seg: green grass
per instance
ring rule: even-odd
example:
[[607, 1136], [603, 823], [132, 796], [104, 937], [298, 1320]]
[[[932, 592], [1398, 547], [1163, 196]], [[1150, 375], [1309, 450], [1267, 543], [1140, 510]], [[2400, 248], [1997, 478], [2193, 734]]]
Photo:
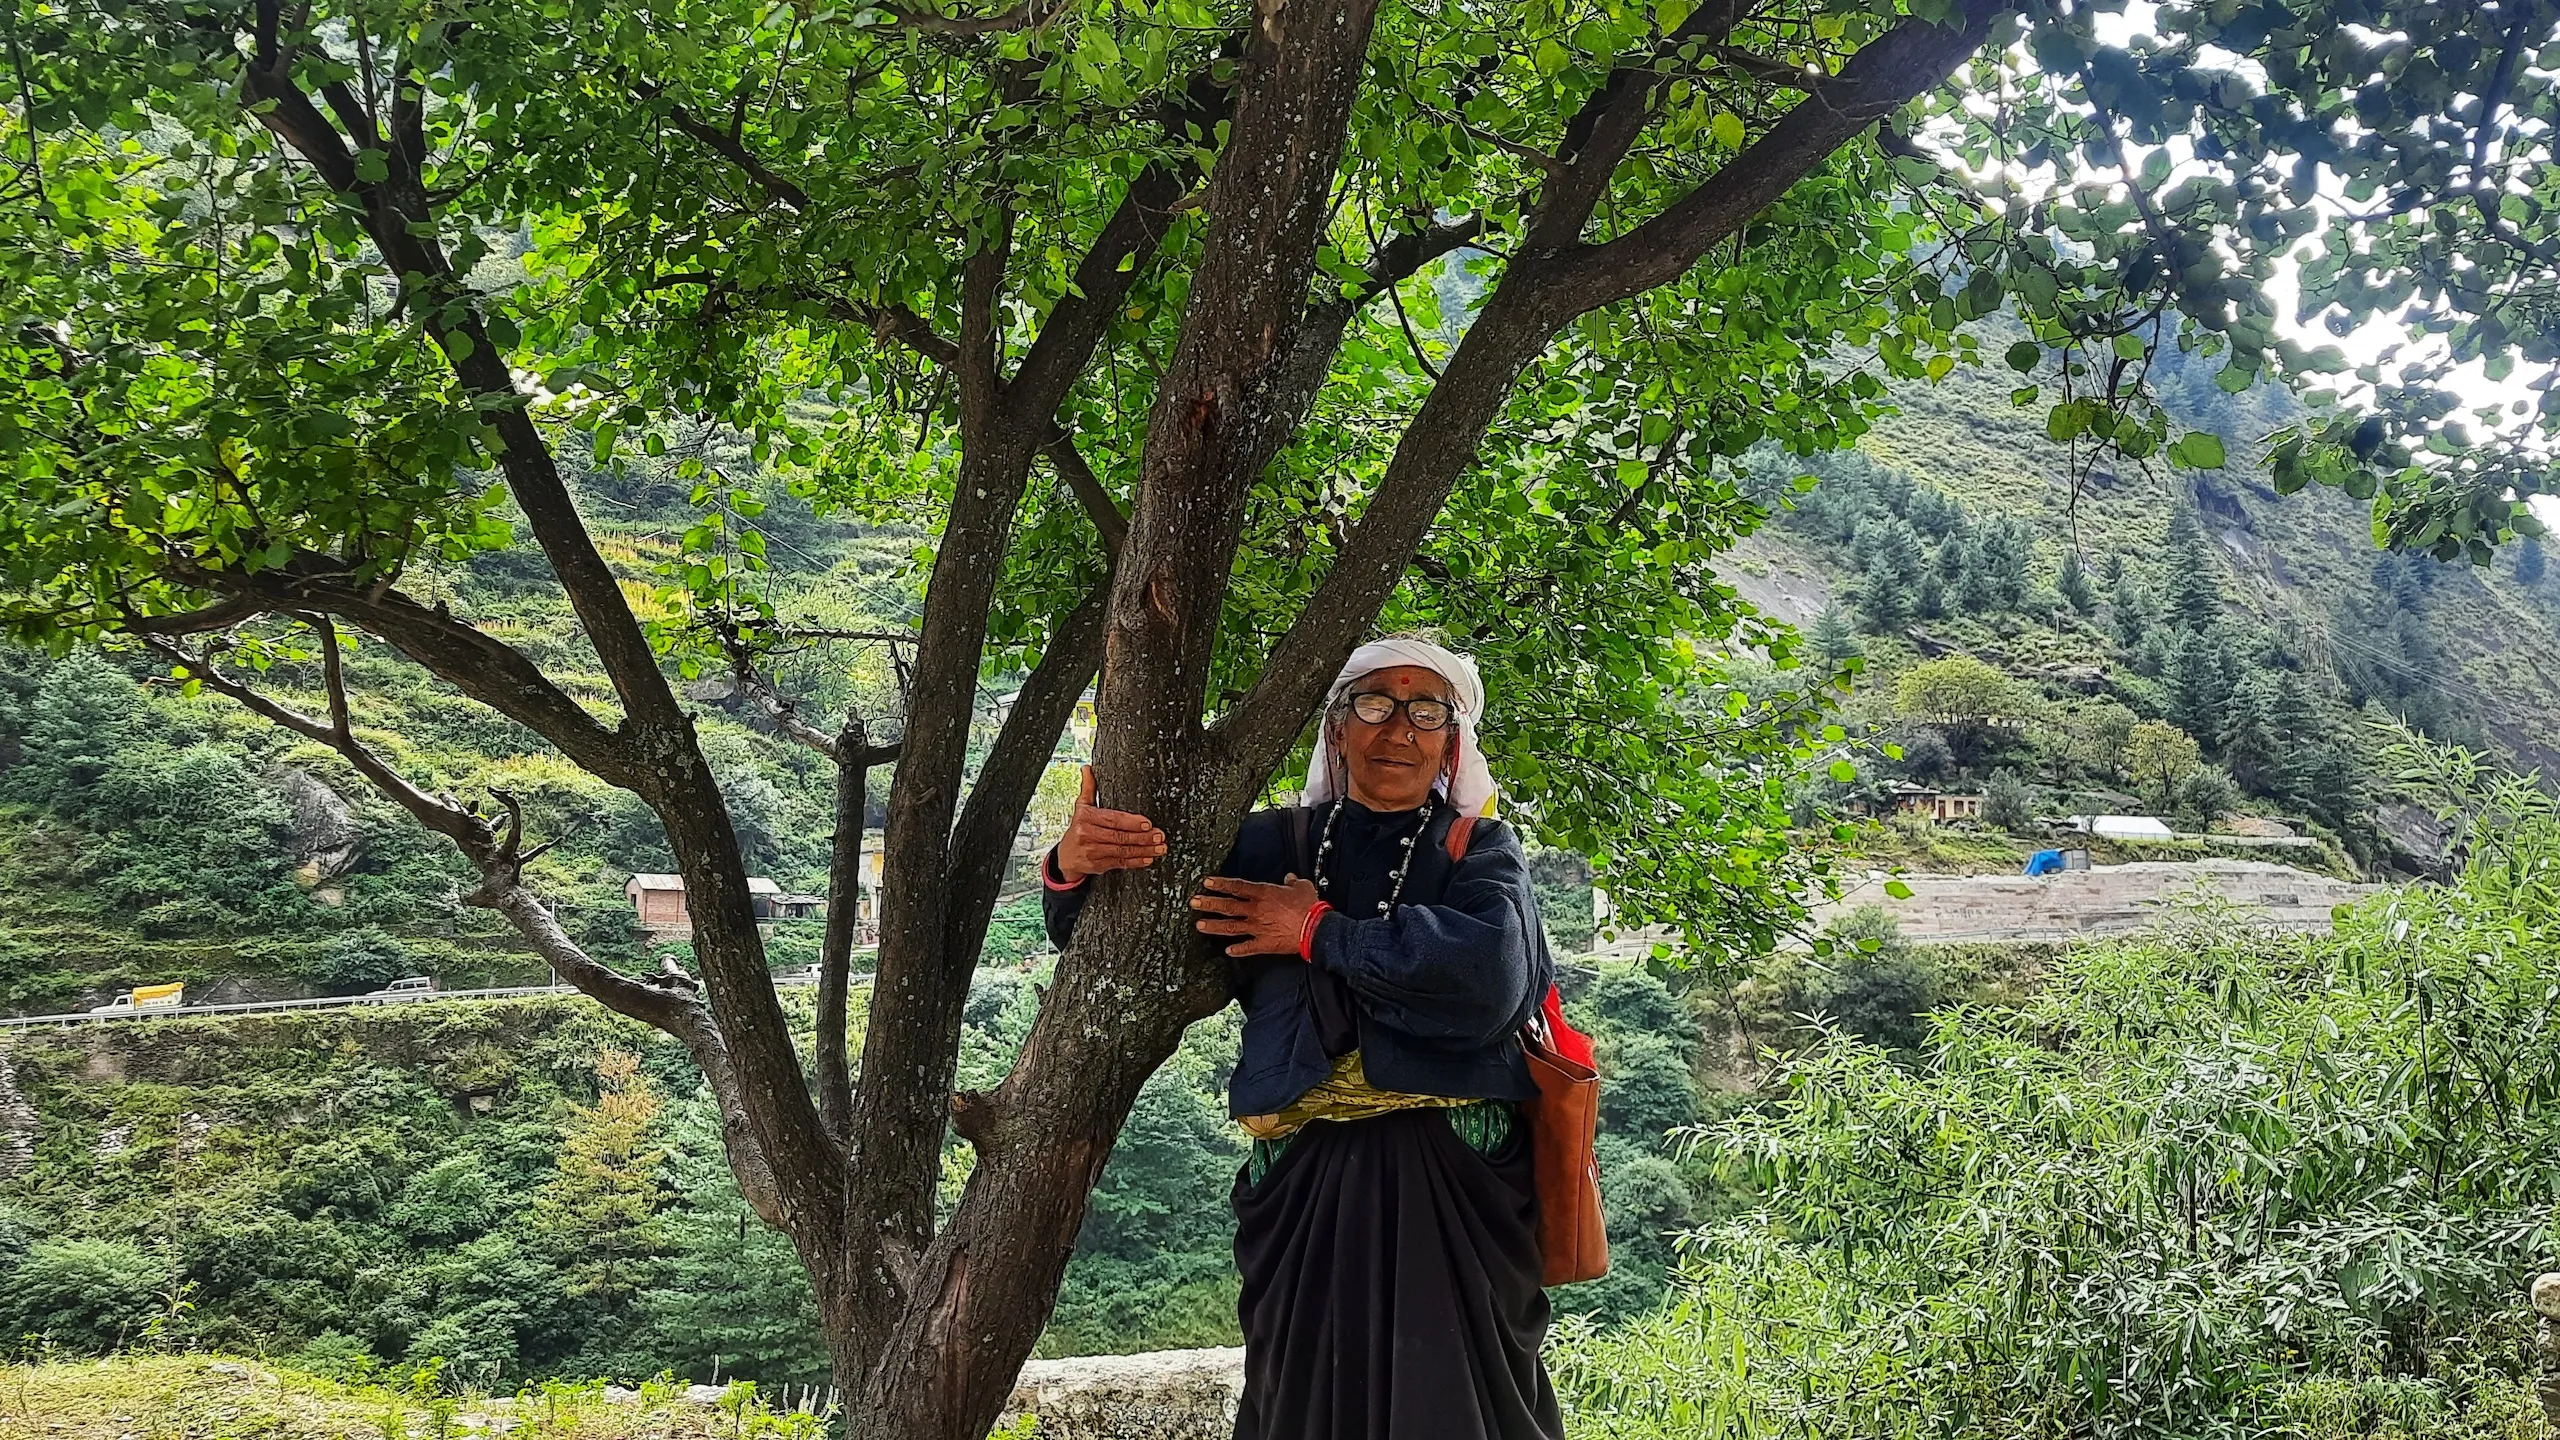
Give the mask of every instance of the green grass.
[[399, 1384], [341, 1383], [240, 1356], [190, 1355], [124, 1355], [97, 1361], [49, 1361], [0, 1367], [0, 1436], [69, 1440], [469, 1440], [500, 1435], [525, 1440], [813, 1440], [827, 1432], [818, 1417], [773, 1410], [747, 1386], [729, 1387], [715, 1404], [688, 1400], [682, 1387], [658, 1382], [610, 1399], [601, 1385], [547, 1385], [508, 1396], [448, 1392], [430, 1371]]

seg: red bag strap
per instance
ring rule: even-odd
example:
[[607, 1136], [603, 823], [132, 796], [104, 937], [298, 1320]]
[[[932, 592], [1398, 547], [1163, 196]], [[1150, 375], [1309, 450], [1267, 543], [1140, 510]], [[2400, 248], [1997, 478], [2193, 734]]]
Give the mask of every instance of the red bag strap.
[[1468, 850], [1473, 830], [1478, 816], [1462, 815], [1453, 820], [1446, 838], [1446, 847], [1449, 858], [1453, 864], [1463, 860]]

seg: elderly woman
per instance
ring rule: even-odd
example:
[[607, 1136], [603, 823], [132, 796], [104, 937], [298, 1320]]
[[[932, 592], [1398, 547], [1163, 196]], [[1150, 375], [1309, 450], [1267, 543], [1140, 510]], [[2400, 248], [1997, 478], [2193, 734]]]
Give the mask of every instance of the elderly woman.
[[[1247, 1370], [1237, 1440], [1561, 1440], [1559, 1409], [1538, 1352], [1549, 1314], [1542, 1288], [1531, 1155], [1519, 1104], [1536, 1095], [1520, 1037], [1553, 972], [1518, 837], [1490, 818], [1495, 787], [1472, 738], [1483, 691], [1473, 662], [1419, 638], [1393, 637], [1358, 649], [1331, 690], [1300, 806], [1247, 816], [1231, 854], [1193, 900], [1198, 926], [1236, 957], [1244, 1027], [1230, 1110], [1252, 1139], [1233, 1192]], [[1146, 866], [1164, 852], [1162, 836], [1143, 815], [1095, 807], [1091, 773], [1066, 833], [1046, 860], [1048, 933], [1065, 945], [1095, 873]]]

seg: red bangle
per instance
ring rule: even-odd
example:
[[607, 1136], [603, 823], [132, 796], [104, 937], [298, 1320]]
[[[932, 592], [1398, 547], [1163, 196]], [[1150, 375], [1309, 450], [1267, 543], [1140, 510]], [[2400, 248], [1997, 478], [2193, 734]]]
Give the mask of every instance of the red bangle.
[[1334, 908], [1327, 902], [1318, 899], [1310, 908], [1303, 923], [1298, 953], [1302, 961], [1312, 961], [1311, 951], [1318, 924], [1323, 916]]
[[1083, 877], [1073, 882], [1064, 881], [1056, 863], [1056, 851], [1054, 847], [1043, 856], [1040, 868], [1044, 887], [1051, 891], [1072, 891], [1082, 888], [1090, 877]]

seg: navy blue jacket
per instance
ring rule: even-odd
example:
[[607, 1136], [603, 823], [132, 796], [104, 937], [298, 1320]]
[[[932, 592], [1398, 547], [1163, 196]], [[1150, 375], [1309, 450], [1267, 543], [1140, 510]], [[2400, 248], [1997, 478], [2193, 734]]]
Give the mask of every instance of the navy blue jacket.
[[[1357, 1047], [1369, 1082], [1383, 1090], [1444, 1096], [1528, 1100], [1535, 1094], [1519, 1035], [1552, 981], [1553, 970], [1519, 838], [1499, 821], [1478, 820], [1463, 860], [1451, 864], [1445, 842], [1454, 812], [1436, 804], [1394, 914], [1380, 916], [1416, 812], [1379, 813], [1347, 800], [1326, 869], [1325, 899], [1337, 907], [1320, 920], [1307, 963], [1292, 955], [1239, 959], [1237, 995], [1245, 1014], [1241, 1051], [1229, 1090], [1232, 1116], [1280, 1112], [1331, 1072], [1335, 1059]], [[1249, 814], [1218, 874], [1267, 883], [1309, 874], [1291, 809]], [[1045, 916], [1051, 941], [1064, 948], [1090, 887], [1046, 891]], [[1330, 806], [1307, 812], [1306, 852], [1313, 855]]]

